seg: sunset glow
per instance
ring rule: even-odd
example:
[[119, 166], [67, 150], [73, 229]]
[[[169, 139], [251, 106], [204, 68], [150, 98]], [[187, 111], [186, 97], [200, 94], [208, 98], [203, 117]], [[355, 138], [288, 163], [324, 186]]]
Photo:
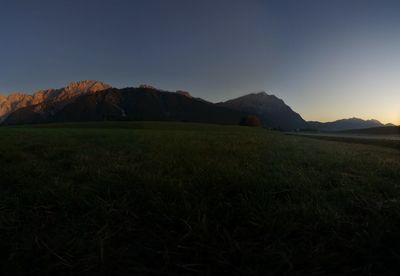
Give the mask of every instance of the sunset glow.
[[0, 275], [141, 275], [145, 276], [220, 275], [400, 275], [400, 0], [0, 0]]
[[31, 92], [47, 87], [60, 87], [71, 80], [92, 79], [101, 80], [119, 87], [133, 86], [145, 83], [171, 90], [185, 89], [198, 97], [217, 102], [252, 92], [265, 91], [283, 99], [307, 120], [327, 121], [353, 117], [382, 120], [382, 122], [400, 124], [400, 83], [398, 75], [400, 71], [399, 1], [346, 0], [326, 1], [307, 0], [303, 1], [185, 1], [181, 0], [159, 1], [157, 5], [147, 4], [143, 1], [80, 1], [41, 1], [40, 5], [34, 1], [5, 1], [0, 10], [1, 52], [0, 77], [0, 92], [6, 95], [15, 91]]

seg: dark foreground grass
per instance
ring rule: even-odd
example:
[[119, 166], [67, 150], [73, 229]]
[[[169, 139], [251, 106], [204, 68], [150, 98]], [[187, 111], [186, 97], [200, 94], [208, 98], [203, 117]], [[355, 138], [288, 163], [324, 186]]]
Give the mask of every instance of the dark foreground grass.
[[254, 128], [165, 123], [102, 123], [37, 126], [33, 127], [0, 128], [0, 264], [1, 275], [72, 275], [76, 274], [99, 275], [266, 275], [277, 274], [322, 275], [327, 274], [398, 275], [400, 258], [400, 151], [390, 148], [296, 137]]
[[[384, 135], [382, 139], [371, 139], [363, 138], [343, 137], [327, 136], [309, 135], [301, 134], [301, 136], [316, 139], [331, 141], [335, 141], [342, 142], [359, 144], [372, 145], [384, 147], [393, 148], [399, 150], [400, 150], [400, 140], [394, 140], [386, 139], [385, 139]], [[297, 135], [296, 133], [292, 134], [292, 133], [288, 135]]]

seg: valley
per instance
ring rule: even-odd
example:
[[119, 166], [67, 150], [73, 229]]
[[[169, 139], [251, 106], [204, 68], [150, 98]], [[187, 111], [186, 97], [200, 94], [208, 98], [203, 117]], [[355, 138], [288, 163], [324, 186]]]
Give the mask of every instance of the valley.
[[400, 166], [399, 149], [378, 145], [333, 141], [286, 135], [280, 132], [253, 127], [169, 122], [88, 122], [84, 123], [65, 123], [25, 126], [0, 126], [0, 191], [0, 242], [1, 270], [9, 275], [28, 273], [32, 274], [175, 275], [210, 275], [321, 274], [361, 274], [367, 270], [373, 274], [389, 275], [398, 269], [400, 204], [399, 200]]

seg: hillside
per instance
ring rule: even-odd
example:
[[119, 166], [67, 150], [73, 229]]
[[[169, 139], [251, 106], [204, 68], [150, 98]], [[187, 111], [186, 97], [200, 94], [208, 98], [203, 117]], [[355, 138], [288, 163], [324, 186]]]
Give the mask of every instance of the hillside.
[[19, 109], [11, 114], [4, 120], [4, 124], [23, 124], [36, 123], [90, 121], [119, 120], [170, 121], [181, 121], [200, 122], [224, 124], [238, 124], [243, 114], [237, 111], [215, 105], [206, 101], [190, 97], [186, 94], [163, 91], [147, 86], [136, 88], [116, 89], [114, 88], [79, 96], [72, 100], [62, 101], [58, 102], [56, 109], [54, 105], [48, 104], [34, 105]]
[[399, 200], [400, 166], [399, 151], [385, 147], [326, 141], [285, 135], [281, 133], [258, 128], [181, 123], [129, 122], [51, 124], [13, 127], [0, 126], [0, 172], [1, 176], [0, 211], [0, 269], [4, 275], [297, 275], [365, 275], [397, 275], [400, 249]]
[[217, 104], [220, 106], [226, 107], [235, 110], [250, 114], [258, 115], [264, 127], [281, 129], [284, 130], [290, 130], [308, 128], [307, 124], [298, 113], [295, 112], [282, 100], [273, 95], [269, 95], [264, 92], [245, 95], [241, 97]]

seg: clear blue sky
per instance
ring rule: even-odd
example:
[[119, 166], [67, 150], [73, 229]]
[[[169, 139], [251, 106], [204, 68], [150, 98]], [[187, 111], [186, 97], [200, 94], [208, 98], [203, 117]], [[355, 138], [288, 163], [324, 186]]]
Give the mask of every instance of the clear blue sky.
[[6, 94], [15, 91], [32, 92], [41, 88], [61, 87], [73, 80], [92, 79], [101, 80], [117, 87], [134, 86], [144, 83], [171, 90], [184, 89], [199, 97], [214, 101], [224, 100], [251, 92], [266, 91], [282, 98], [306, 119], [324, 121], [355, 116], [366, 119], [374, 118], [387, 122], [400, 123], [400, 1], [366, 0], [146, 0], [2, 0], [0, 8], [0, 91]]

